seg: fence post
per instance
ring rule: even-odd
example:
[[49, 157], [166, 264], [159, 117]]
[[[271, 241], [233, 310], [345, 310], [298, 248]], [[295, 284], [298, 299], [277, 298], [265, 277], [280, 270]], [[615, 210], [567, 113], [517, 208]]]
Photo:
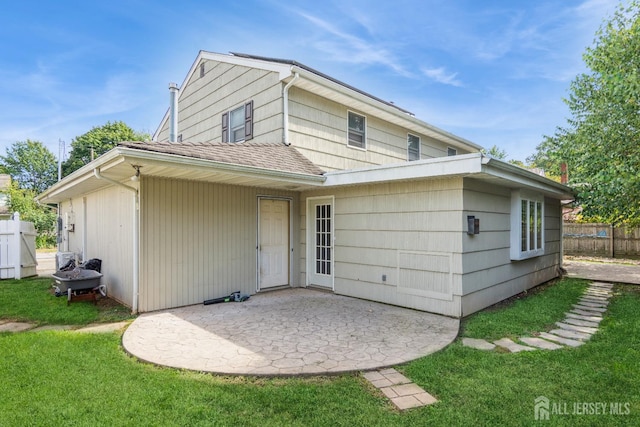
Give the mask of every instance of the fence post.
[[610, 258], [614, 258], [615, 254], [614, 247], [614, 237], [615, 229], [613, 224], [610, 224], [610, 236], [609, 241], [610, 239], [610, 245], [609, 256]]
[[12, 217], [13, 227], [13, 251], [14, 276], [17, 280], [21, 279], [22, 268], [21, 263], [21, 239], [20, 220], [20, 216], [18, 212], [15, 212]]

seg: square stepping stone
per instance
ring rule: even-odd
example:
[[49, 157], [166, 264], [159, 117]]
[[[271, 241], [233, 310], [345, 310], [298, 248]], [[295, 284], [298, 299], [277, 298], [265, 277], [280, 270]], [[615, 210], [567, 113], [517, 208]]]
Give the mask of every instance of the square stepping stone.
[[579, 332], [571, 331], [564, 329], [554, 329], [549, 332], [552, 334], [566, 338], [581, 340], [585, 341], [590, 339], [591, 335], [589, 334]]
[[420, 387], [413, 383], [383, 388], [381, 390], [394, 404], [398, 409], [402, 410], [429, 405], [438, 402], [435, 398]]
[[519, 340], [530, 346], [535, 347], [542, 349], [553, 350], [563, 348], [562, 346], [545, 340], [540, 338], [532, 337], [520, 337]]
[[560, 322], [556, 322], [555, 324], [561, 328], [567, 330], [571, 331], [584, 333], [589, 334], [593, 334], [597, 332], [598, 330], [597, 328], [581, 326], [573, 325]]
[[584, 344], [584, 342], [555, 335], [545, 332], [540, 332], [540, 337], [541, 337], [547, 340], [553, 341], [572, 347], [576, 347], [580, 346]]
[[481, 350], [493, 350], [496, 346], [488, 341], [481, 339], [467, 338], [463, 338], [462, 341], [463, 346], [469, 347]]
[[514, 342], [508, 338], [503, 338], [494, 342], [495, 345], [505, 348], [511, 352], [516, 353], [522, 351], [535, 351], [536, 349], [534, 348], [518, 344]]

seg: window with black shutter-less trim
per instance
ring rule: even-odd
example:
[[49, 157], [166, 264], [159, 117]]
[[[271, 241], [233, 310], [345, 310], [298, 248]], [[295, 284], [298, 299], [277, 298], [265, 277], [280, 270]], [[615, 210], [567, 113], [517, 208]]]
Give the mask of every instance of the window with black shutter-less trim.
[[410, 134], [408, 134], [408, 152], [407, 156], [409, 161], [414, 161], [420, 159], [420, 137]]
[[366, 120], [365, 116], [360, 115], [356, 113], [349, 111], [348, 114], [348, 146], [364, 149], [366, 149]]

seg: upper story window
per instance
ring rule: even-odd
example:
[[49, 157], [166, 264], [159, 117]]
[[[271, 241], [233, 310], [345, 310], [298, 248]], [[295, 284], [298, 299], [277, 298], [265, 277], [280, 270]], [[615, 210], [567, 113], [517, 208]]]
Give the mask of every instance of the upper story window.
[[359, 148], [366, 149], [366, 118], [363, 116], [352, 112], [348, 112], [348, 145], [354, 147]]
[[420, 137], [410, 134], [408, 134], [407, 157], [409, 162], [410, 161], [420, 160]]
[[457, 155], [457, 149], [449, 147], [447, 149], [447, 156], [453, 156]]
[[519, 190], [513, 190], [511, 197], [511, 260], [520, 260], [538, 256], [544, 254], [544, 198], [542, 195], [525, 193]]
[[222, 142], [240, 142], [252, 139], [253, 135], [253, 101], [249, 101], [244, 105], [223, 114], [222, 117]]

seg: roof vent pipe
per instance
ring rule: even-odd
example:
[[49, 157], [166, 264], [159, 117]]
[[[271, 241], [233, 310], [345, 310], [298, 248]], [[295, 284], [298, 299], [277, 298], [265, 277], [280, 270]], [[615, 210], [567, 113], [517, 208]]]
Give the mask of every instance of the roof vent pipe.
[[169, 124], [170, 128], [169, 137], [169, 142], [174, 144], [177, 140], [178, 128], [178, 87], [176, 83], [169, 83], [170, 99], [170, 105], [169, 109], [170, 111]]

